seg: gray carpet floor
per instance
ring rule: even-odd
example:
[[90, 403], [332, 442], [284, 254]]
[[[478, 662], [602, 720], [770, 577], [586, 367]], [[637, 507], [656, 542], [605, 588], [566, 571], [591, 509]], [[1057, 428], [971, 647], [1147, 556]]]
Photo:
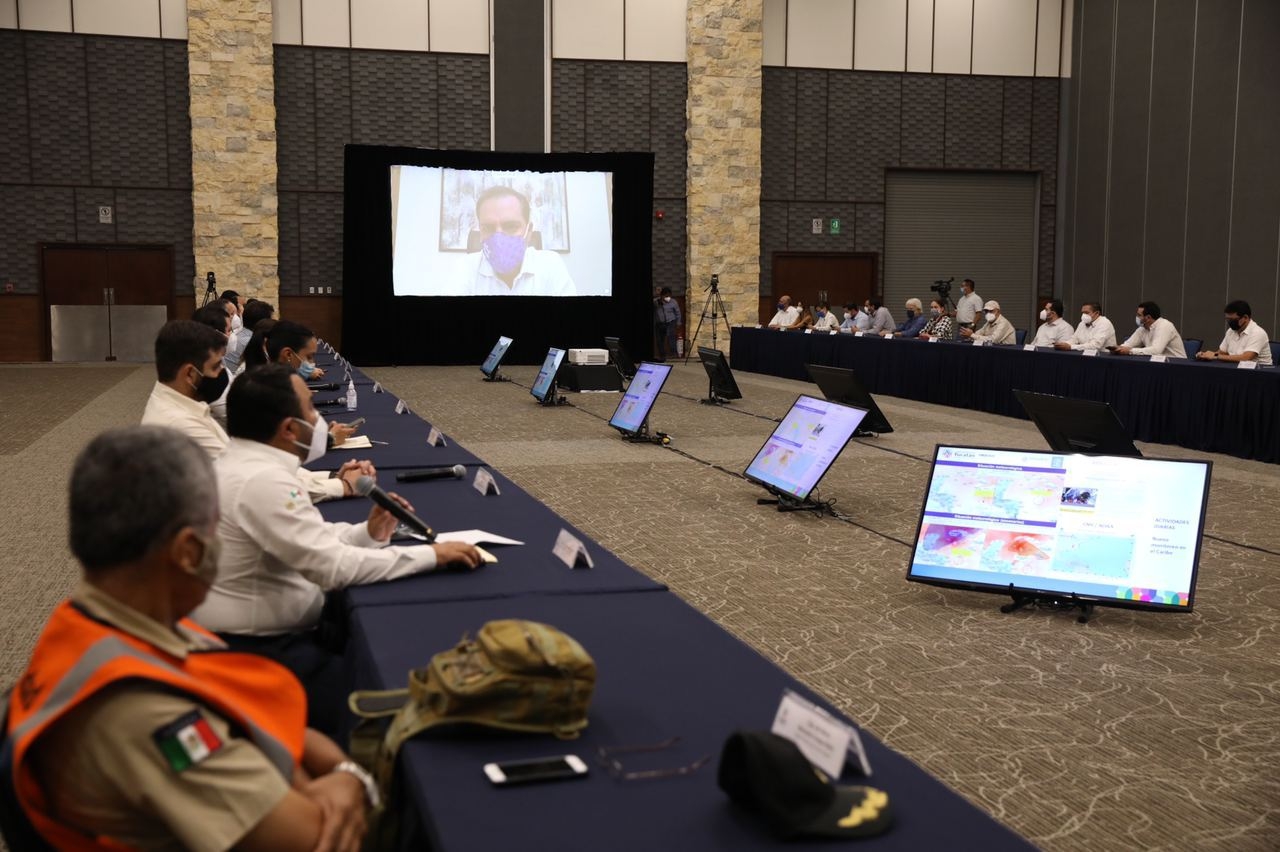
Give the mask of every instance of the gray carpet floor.
[[[1084, 626], [1070, 616], [1040, 611], [1000, 615], [998, 596], [947, 591], [905, 582], [904, 576], [935, 442], [1043, 449], [1044, 443], [1029, 422], [887, 398], [879, 400], [897, 432], [850, 443], [820, 488], [854, 523], [777, 512], [754, 502], [760, 491], [737, 476], [799, 392], [817, 392], [813, 385], [738, 373], [745, 398], [722, 410], [696, 404], [706, 385], [701, 367], [678, 365], [652, 415], [652, 425], [675, 438], [671, 448], [623, 443], [604, 422], [618, 401], [613, 394], [569, 394], [573, 407], [539, 409], [525, 390], [537, 368], [506, 367], [513, 384], [482, 384], [475, 368], [381, 368], [369, 372], [441, 428], [637, 568], [662, 582], [749, 645], [807, 683], [891, 746], [918, 762], [971, 801], [1045, 849], [1280, 849], [1280, 546], [1273, 532], [1280, 507], [1280, 467], [1216, 455], [1195, 612], [1176, 616], [1107, 608]], [[0, 576], [0, 680], [15, 680], [45, 615], [70, 588], [77, 573], [65, 546], [65, 481], [73, 455], [97, 430], [137, 421], [153, 379], [150, 366], [0, 367], [0, 459], [8, 473], [0, 504], [8, 521], [0, 535], [12, 567]], [[1142, 445], [1148, 455], [1204, 457], [1174, 446]]]

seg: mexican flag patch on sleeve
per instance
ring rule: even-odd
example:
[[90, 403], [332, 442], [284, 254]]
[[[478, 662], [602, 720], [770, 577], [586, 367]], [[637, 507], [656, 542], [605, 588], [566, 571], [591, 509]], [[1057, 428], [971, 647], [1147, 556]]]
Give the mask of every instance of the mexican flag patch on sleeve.
[[173, 771], [181, 772], [203, 761], [222, 747], [223, 742], [198, 710], [193, 710], [153, 732], [153, 739]]

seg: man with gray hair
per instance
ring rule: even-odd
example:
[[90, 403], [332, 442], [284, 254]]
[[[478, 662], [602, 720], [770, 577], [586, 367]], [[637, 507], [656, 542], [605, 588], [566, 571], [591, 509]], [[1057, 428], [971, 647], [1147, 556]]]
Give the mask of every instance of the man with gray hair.
[[913, 297], [905, 301], [906, 319], [897, 326], [893, 336], [907, 339], [915, 339], [924, 328], [928, 320], [924, 315], [921, 301]]
[[301, 685], [286, 669], [264, 658], [231, 652], [214, 636], [185, 617], [203, 600], [215, 576], [218, 556], [216, 484], [208, 457], [192, 440], [169, 428], [145, 426], [106, 432], [92, 441], [76, 460], [70, 479], [70, 548], [84, 569], [81, 585], [51, 615], [21, 679], [9, 697], [1, 771], [26, 820], [6, 827], [13, 848], [36, 848], [42, 841], [59, 849], [104, 847], [270, 850], [357, 849], [365, 829], [365, 807], [377, 800], [371, 779], [330, 740], [305, 728], [305, 698]]

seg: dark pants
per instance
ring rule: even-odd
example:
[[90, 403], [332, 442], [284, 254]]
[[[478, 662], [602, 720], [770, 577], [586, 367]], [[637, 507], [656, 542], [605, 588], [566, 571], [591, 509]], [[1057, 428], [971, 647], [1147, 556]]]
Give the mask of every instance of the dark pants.
[[677, 335], [677, 322], [655, 323], [655, 331], [658, 347], [657, 351], [659, 359], [670, 357], [675, 358], [678, 354], [676, 345]]
[[263, 637], [223, 633], [217, 634], [232, 650], [268, 657], [291, 671], [303, 685], [307, 698], [307, 724], [339, 742], [346, 733], [343, 722], [347, 715], [347, 696], [350, 692], [342, 657], [319, 640], [317, 630]]

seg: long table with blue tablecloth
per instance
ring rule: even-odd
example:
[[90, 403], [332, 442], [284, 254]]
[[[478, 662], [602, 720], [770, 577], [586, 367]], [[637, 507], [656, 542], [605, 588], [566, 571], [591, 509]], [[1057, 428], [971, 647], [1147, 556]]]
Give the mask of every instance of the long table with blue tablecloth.
[[1036, 349], [894, 339], [846, 334], [810, 334], [739, 327], [731, 331], [731, 364], [734, 369], [808, 381], [806, 363], [853, 368], [868, 392], [1016, 417], [1026, 417], [1012, 390], [1017, 389], [1110, 403], [1133, 439], [1223, 453], [1275, 463], [1280, 462], [1280, 370], [1272, 368], [1240, 369], [1233, 364], [1172, 359], [1161, 363], [1142, 357]]
[[[360, 391], [356, 415], [368, 418], [362, 432], [383, 441], [378, 483], [408, 499], [436, 530], [480, 528], [526, 544], [491, 548], [500, 561], [471, 572], [444, 570], [391, 582], [347, 589], [345, 602], [350, 634], [345, 658], [352, 688], [381, 689], [404, 686], [408, 673], [492, 619], [521, 618], [552, 624], [578, 639], [595, 659], [600, 672], [586, 732], [576, 741], [453, 727], [428, 731], [403, 747], [397, 782], [403, 786], [402, 849], [735, 850], [778, 847], [780, 842], [729, 801], [716, 784], [719, 750], [735, 729], [768, 729], [784, 689], [795, 690], [840, 716], [805, 687], [644, 574], [631, 567], [497, 471], [491, 471], [501, 493], [483, 496], [471, 480], [483, 462], [452, 441], [447, 449], [426, 445], [429, 426], [415, 414], [395, 414], [397, 399], [390, 393], [372, 394], [369, 377], [326, 352], [316, 359], [332, 376], [349, 370]], [[872, 851], [955, 847], [957, 837], [969, 848], [1025, 850], [1031, 846], [907, 759], [863, 733], [873, 775], [864, 781], [888, 792], [896, 823], [888, 833], [859, 843]], [[675, 767], [709, 754], [714, 759], [690, 776], [636, 782], [616, 780], [597, 766], [585, 780], [502, 789], [491, 786], [481, 768], [488, 762], [575, 752], [592, 765], [597, 747], [650, 744], [680, 736], [680, 743], [660, 756]], [[562, 528], [580, 537], [595, 561], [592, 569], [570, 569], [551, 554], [552, 542]], [[466, 478], [396, 483], [397, 468], [454, 464], [444, 458], [469, 458]], [[356, 522], [368, 516], [368, 501], [346, 500], [319, 504], [327, 520]], [[376, 450], [351, 453], [352, 458], [374, 458]], [[328, 455], [320, 466], [336, 466]]]

